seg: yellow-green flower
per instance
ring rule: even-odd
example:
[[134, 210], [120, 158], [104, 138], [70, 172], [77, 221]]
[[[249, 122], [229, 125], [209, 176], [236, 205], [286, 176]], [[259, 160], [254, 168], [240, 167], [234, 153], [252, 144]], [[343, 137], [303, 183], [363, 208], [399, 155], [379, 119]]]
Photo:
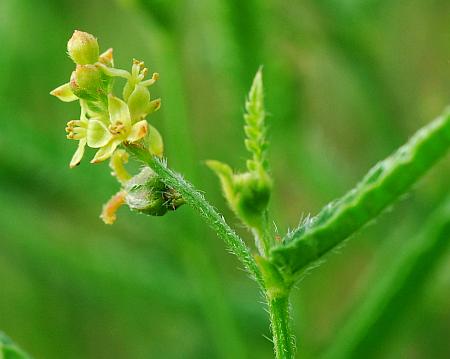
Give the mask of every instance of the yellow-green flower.
[[89, 147], [96, 148], [100, 148], [90, 163], [97, 163], [105, 160], [109, 158], [120, 144], [124, 142], [131, 143], [138, 141], [144, 137], [148, 131], [148, 124], [146, 120], [139, 121], [133, 124], [128, 106], [124, 101], [112, 95], [108, 96], [109, 125], [98, 119], [90, 119], [88, 123], [88, 130], [87, 143]]
[[109, 158], [120, 144], [124, 142], [131, 143], [138, 141], [144, 137], [148, 131], [148, 124], [146, 120], [141, 120], [133, 124], [128, 106], [125, 102], [109, 94], [108, 103], [109, 119], [105, 120], [100, 117], [88, 118], [86, 114], [86, 105], [81, 101], [81, 115], [79, 120], [75, 120], [69, 121], [66, 128], [67, 138], [79, 141], [78, 147], [70, 163], [71, 169], [80, 163], [85, 151], [85, 146], [99, 149], [90, 163], [97, 163], [105, 160]]
[[[69, 121], [66, 128], [67, 138], [79, 141], [78, 147], [71, 160], [70, 167], [74, 167], [79, 164], [84, 154], [86, 145], [98, 150], [90, 163], [96, 163], [109, 159], [121, 143], [131, 143], [143, 140], [141, 144], [146, 147], [152, 155], [163, 156], [163, 144], [161, 136], [157, 130], [146, 122], [145, 117], [161, 107], [161, 99], [152, 100], [148, 88], [156, 82], [159, 76], [156, 72], [150, 79], [144, 80], [148, 70], [141, 61], [133, 60], [131, 72], [114, 68], [113, 50], [109, 49], [100, 55], [97, 39], [93, 35], [80, 31], [75, 31], [68, 43], [68, 53], [76, 65], [69, 82], [53, 90], [51, 94], [66, 102], [79, 100], [81, 108], [81, 114], [78, 120]], [[121, 77], [126, 79], [123, 91], [123, 100], [111, 95], [114, 77]]]

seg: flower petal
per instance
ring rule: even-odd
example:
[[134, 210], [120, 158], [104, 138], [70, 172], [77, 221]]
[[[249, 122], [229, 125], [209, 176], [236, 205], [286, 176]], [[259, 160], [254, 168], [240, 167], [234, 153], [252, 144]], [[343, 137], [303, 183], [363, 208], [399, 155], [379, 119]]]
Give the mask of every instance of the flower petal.
[[138, 122], [133, 125], [129, 134], [126, 140], [129, 142], [135, 142], [139, 140], [145, 136], [147, 134], [148, 130], [148, 124], [146, 120], [143, 120]]
[[111, 140], [112, 136], [108, 129], [102, 122], [97, 119], [92, 119], [88, 121], [87, 134], [87, 143], [89, 147], [95, 148], [99, 148], [104, 146]]
[[164, 148], [162, 136], [156, 128], [150, 125], [148, 125], [148, 137], [147, 135], [149, 152], [153, 155], [155, 156], [162, 157], [163, 155]]
[[70, 83], [66, 83], [56, 88], [52, 91], [49, 93], [52, 95], [58, 97], [61, 101], [66, 102], [70, 102], [74, 101], [78, 99], [78, 97], [74, 95], [70, 87]]
[[148, 110], [150, 102], [150, 93], [146, 87], [140, 85], [136, 85], [135, 88], [129, 97], [127, 102], [131, 116], [132, 121], [138, 120], [144, 117], [148, 114]]
[[112, 95], [109, 95], [108, 108], [110, 115], [110, 120], [111, 124], [116, 125], [119, 123], [123, 124], [128, 130], [131, 126], [131, 118], [130, 113], [128, 107], [126, 103], [120, 99]]
[[76, 167], [81, 162], [82, 156], [83, 158], [86, 143], [86, 139], [84, 138], [79, 141], [78, 147], [72, 158], [69, 166], [72, 168]]
[[98, 163], [103, 161], [111, 157], [111, 156], [118, 146], [122, 141], [119, 139], [115, 139], [113, 138], [107, 145], [100, 148], [97, 152], [94, 157], [91, 161], [91, 163]]

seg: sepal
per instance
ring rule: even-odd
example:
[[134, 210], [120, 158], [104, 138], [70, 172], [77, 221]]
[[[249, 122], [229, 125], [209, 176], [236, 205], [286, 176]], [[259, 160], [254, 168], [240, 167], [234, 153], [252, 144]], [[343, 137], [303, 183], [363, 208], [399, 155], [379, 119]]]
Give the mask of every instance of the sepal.
[[66, 83], [51, 91], [50, 94], [56, 97], [62, 101], [65, 102], [71, 102], [77, 100], [78, 98], [73, 92], [70, 86], [70, 83]]

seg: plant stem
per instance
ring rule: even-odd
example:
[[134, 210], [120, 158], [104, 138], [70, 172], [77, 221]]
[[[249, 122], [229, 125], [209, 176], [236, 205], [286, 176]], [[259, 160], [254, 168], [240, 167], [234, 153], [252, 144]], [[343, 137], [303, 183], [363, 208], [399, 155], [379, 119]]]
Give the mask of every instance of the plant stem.
[[[268, 292], [261, 273], [251, 252], [243, 241], [229, 226], [221, 215], [209, 204], [201, 193], [197, 190], [179, 174], [168, 168], [164, 162], [157, 158], [152, 156], [146, 149], [137, 146], [129, 145], [127, 149], [140, 160], [153, 169], [159, 175], [163, 182], [177, 190], [183, 197], [189, 205], [199, 212], [205, 221], [228, 246], [232, 253], [236, 255], [250, 275], [257, 281], [266, 296], [267, 300], [273, 338], [274, 348], [275, 354], [277, 359], [290, 359], [294, 357], [295, 350], [295, 346], [289, 323], [289, 291], [284, 292], [283, 295], [279, 295], [271, 296]], [[266, 230], [262, 234], [264, 238], [268, 235]]]
[[261, 256], [268, 258], [270, 254], [270, 250], [274, 243], [270, 230], [268, 215], [267, 211], [265, 211], [262, 216], [260, 225], [251, 229], [254, 237], [255, 243]]
[[291, 331], [289, 309], [289, 294], [284, 296], [271, 298], [267, 297], [272, 332], [275, 355], [277, 359], [289, 359], [294, 358], [295, 350], [295, 341]]
[[201, 216], [205, 221], [227, 245], [232, 253], [235, 254], [242, 263], [249, 274], [256, 280], [260, 287], [264, 289], [264, 283], [261, 274], [249, 249], [242, 239], [235, 233], [225, 221], [222, 215], [220, 215], [198, 190], [190, 183], [185, 180], [181, 175], [171, 170], [159, 159], [151, 155], [145, 148], [129, 145], [127, 149], [140, 160], [154, 170], [165, 184], [177, 190], [183, 197], [186, 201], [186, 203], [199, 212]]

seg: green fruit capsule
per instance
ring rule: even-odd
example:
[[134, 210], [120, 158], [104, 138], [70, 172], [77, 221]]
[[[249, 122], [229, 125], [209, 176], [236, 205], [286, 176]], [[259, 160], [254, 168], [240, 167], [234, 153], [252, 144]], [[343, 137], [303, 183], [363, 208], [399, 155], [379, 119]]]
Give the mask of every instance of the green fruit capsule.
[[174, 190], [165, 185], [153, 171], [149, 167], [145, 167], [140, 173], [129, 180], [126, 185], [125, 189], [126, 195], [125, 200], [130, 209], [152, 216], [162, 216], [169, 210], [174, 210], [184, 203], [184, 201], [181, 196]]

